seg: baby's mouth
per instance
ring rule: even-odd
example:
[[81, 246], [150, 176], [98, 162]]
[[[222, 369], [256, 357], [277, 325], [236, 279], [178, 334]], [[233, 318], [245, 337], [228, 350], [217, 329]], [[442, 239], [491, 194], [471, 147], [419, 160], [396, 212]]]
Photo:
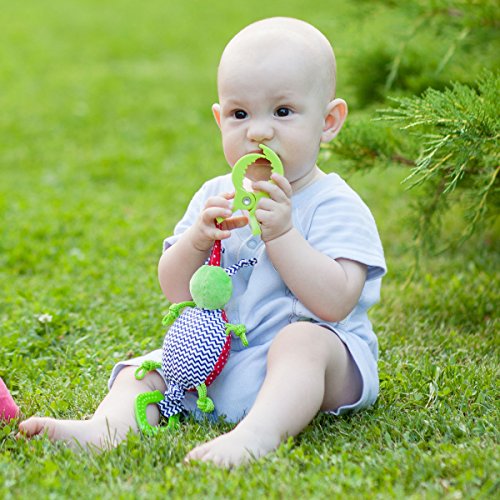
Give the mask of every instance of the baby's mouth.
[[270, 161], [266, 158], [258, 158], [254, 163], [254, 164], [261, 165], [269, 166], [271, 165]]
[[260, 158], [250, 165], [248, 167], [246, 170], [245, 175], [246, 178], [254, 182], [261, 181], [269, 181], [272, 171], [271, 163], [265, 158]]

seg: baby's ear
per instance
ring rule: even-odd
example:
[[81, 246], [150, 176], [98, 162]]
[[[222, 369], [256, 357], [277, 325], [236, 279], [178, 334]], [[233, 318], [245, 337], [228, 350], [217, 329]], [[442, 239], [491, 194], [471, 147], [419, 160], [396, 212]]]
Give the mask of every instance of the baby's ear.
[[340, 131], [346, 119], [348, 111], [346, 102], [342, 99], [333, 99], [327, 106], [323, 130], [320, 141], [325, 143], [331, 141]]
[[220, 112], [221, 114], [220, 104], [216, 103], [212, 105], [212, 111], [216, 122], [219, 128], [221, 127], [221, 119]]

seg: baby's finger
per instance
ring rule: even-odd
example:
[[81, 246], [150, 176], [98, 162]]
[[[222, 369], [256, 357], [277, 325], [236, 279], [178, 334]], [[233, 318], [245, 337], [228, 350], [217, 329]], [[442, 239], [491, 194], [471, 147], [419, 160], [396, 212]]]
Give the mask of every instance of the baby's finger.
[[213, 223], [217, 218], [221, 218], [225, 219], [232, 216], [232, 211], [228, 208], [217, 206], [213, 206], [215, 207], [210, 207], [205, 209], [202, 213], [202, 219], [203, 223], [209, 225]]
[[254, 190], [264, 192], [268, 194], [271, 199], [279, 203], [282, 203], [289, 199], [289, 197], [283, 189], [279, 186], [273, 182], [265, 181], [260, 181], [253, 184], [252, 186]]
[[266, 225], [269, 220], [269, 219], [272, 214], [267, 210], [265, 210], [260, 208], [255, 211], [255, 215], [256, 219], [260, 225]]
[[213, 196], [207, 199], [207, 200], [205, 204], [205, 208], [216, 207], [221, 207], [226, 209], [230, 209], [230, 198], [223, 197], [225, 196], [223, 195], [219, 196]]
[[267, 211], [271, 211], [275, 209], [277, 202], [271, 198], [263, 197], [259, 200], [257, 207], [259, 209]]
[[287, 178], [281, 175], [276, 173], [272, 173], [271, 178], [276, 185], [281, 188], [281, 190], [285, 193], [288, 198], [292, 198], [293, 190], [290, 183]]
[[231, 230], [243, 227], [247, 225], [249, 221], [247, 217], [245, 216], [236, 216], [238, 217], [234, 217], [227, 219], [225, 219], [221, 224], [221, 228], [227, 230]]

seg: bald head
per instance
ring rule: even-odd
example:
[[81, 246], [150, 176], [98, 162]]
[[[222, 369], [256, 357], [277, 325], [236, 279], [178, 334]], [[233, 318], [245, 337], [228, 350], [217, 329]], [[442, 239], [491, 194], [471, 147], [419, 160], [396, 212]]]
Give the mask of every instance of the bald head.
[[301, 20], [291, 18], [277, 17], [258, 21], [249, 25], [234, 36], [232, 40], [227, 44], [220, 61], [218, 75], [219, 86], [226, 76], [240, 66], [247, 64], [254, 64], [257, 68], [260, 61], [277, 54], [287, 54], [289, 59], [295, 63], [300, 71], [307, 72], [314, 77], [315, 84], [327, 102], [334, 98], [335, 94], [336, 74], [336, 67], [334, 54], [331, 45], [325, 36], [313, 26]]

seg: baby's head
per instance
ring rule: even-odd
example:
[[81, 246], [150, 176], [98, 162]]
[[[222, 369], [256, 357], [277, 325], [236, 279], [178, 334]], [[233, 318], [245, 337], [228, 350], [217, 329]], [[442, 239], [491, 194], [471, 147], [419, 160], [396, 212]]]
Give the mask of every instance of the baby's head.
[[256, 22], [243, 29], [228, 43], [222, 55], [218, 72], [218, 83], [219, 103], [213, 106], [213, 111], [222, 133], [224, 150], [227, 159], [231, 167], [242, 155], [259, 150], [258, 144], [263, 143], [275, 150], [283, 161], [287, 178], [293, 183], [314, 169], [321, 142], [328, 142], [338, 133], [345, 119], [347, 109], [344, 101], [335, 98], [336, 69], [333, 49], [324, 35], [306, 22], [289, 18], [271, 18]]

